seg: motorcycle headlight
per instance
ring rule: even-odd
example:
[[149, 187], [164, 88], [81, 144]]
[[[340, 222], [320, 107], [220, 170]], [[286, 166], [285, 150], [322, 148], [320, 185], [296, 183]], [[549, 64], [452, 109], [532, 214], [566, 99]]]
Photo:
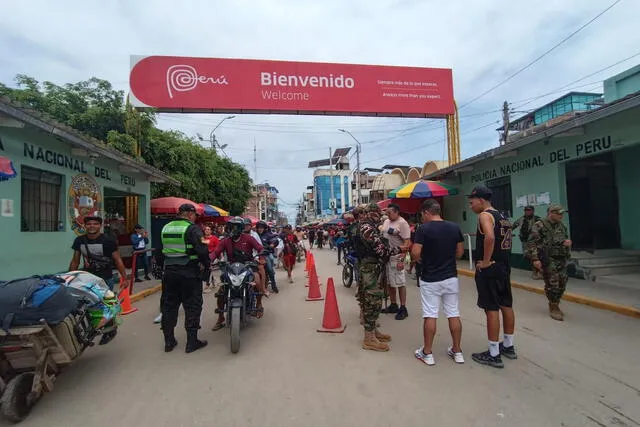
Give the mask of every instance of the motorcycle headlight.
[[243, 280], [247, 274], [247, 272], [246, 271], [237, 276], [233, 275], [229, 275], [230, 282], [233, 287], [239, 287], [243, 284]]

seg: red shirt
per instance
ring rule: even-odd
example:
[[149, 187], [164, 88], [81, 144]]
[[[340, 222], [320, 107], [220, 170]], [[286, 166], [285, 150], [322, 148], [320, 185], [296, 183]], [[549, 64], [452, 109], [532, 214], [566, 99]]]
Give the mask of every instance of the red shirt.
[[220, 241], [218, 237], [214, 235], [207, 237], [205, 235], [204, 240], [208, 246], [208, 250], [210, 253], [213, 252], [218, 245]]
[[251, 257], [253, 249], [258, 252], [263, 252], [263, 246], [256, 241], [250, 234], [243, 233], [240, 236], [236, 242], [230, 237], [226, 238], [219, 242], [219, 243], [215, 249], [210, 255], [211, 259], [216, 259], [221, 255], [223, 251], [226, 251], [228, 262], [236, 262], [233, 255], [234, 249], [244, 253], [247, 257]]

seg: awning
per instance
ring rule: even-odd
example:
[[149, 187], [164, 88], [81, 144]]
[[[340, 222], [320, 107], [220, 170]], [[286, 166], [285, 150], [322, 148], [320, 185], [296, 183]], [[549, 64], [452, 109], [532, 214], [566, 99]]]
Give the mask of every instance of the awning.
[[152, 199], [150, 202], [152, 215], [172, 214], [174, 215], [178, 213], [179, 207], [183, 204], [191, 204], [195, 207], [198, 214], [202, 215], [204, 210], [202, 206], [190, 200], [182, 198], [172, 197], [166, 197], [162, 198]]

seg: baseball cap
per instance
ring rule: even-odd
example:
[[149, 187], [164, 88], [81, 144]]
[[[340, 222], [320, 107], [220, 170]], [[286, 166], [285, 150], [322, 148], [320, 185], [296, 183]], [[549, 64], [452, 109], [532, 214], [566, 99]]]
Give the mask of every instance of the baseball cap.
[[532, 205], [528, 205], [524, 207], [524, 210], [534, 210], [534, 207]]
[[550, 204], [548, 210], [550, 213], [554, 213], [561, 214], [568, 213], [568, 211], [564, 209], [562, 205], [558, 204]]
[[197, 213], [195, 206], [192, 204], [187, 203], [180, 205], [180, 206], [178, 210], [179, 213], [188, 212], [192, 212]]
[[489, 188], [483, 185], [479, 185], [475, 187], [474, 187], [472, 191], [469, 195], [466, 196], [469, 198], [478, 198], [490, 201], [493, 193], [492, 192]]
[[137, 223], [134, 227], [135, 230], [142, 229], [143, 229], [142, 225], [138, 224]]

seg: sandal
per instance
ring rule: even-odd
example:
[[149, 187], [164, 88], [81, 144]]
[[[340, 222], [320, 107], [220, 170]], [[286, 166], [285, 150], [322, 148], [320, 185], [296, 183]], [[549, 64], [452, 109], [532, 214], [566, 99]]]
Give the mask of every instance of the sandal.
[[218, 321], [214, 326], [212, 329], [212, 331], [217, 331], [225, 327], [225, 322], [223, 321]]
[[254, 314], [256, 318], [262, 318], [264, 313], [264, 308], [262, 307], [257, 307], [255, 310]]

